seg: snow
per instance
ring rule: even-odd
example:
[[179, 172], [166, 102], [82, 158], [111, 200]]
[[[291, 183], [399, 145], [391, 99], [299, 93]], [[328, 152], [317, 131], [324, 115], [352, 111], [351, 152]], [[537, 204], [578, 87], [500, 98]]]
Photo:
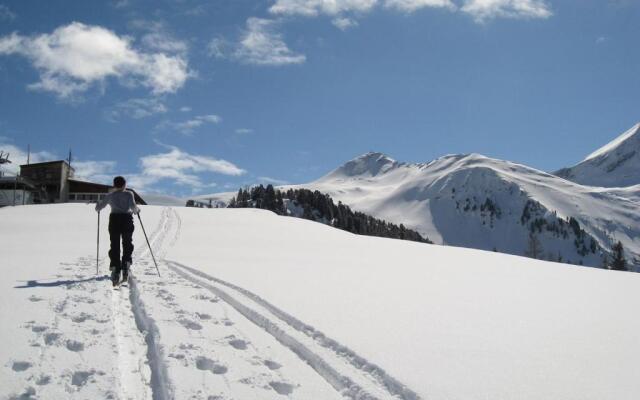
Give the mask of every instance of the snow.
[[2, 307], [0, 398], [61, 398], [184, 399], [188, 398], [315, 399], [361, 398], [384, 399], [637, 399], [640, 389], [635, 370], [640, 351], [636, 336], [640, 323], [634, 314], [640, 305], [640, 274], [575, 267], [489, 252], [353, 235], [318, 223], [251, 209], [204, 209], [143, 206], [142, 216], [162, 275], [158, 277], [137, 221], [133, 276], [129, 286], [113, 291], [107, 278], [107, 228], [103, 219], [99, 275], [95, 274], [96, 213], [81, 203], [0, 208], [3, 225], [0, 240], [3, 244]]
[[640, 129], [640, 122], [630, 129], [604, 146], [587, 156], [583, 161], [587, 161], [598, 157], [604, 155], [613, 151], [633, 136], [637, 134]]
[[640, 122], [612, 141], [589, 155], [580, 163], [572, 167], [559, 170], [554, 173], [564, 178], [584, 185], [608, 187], [625, 187], [640, 184]]
[[[627, 258], [640, 257], [640, 215], [639, 186], [625, 189], [617, 188], [608, 189], [584, 186], [520, 164], [486, 157], [479, 154], [448, 155], [427, 163], [414, 164], [400, 163], [378, 153], [368, 153], [350, 161], [314, 182], [280, 188], [305, 188], [329, 194], [336, 202], [341, 201], [354, 209], [416, 230], [436, 243], [523, 255], [527, 252], [530, 230], [528, 221], [523, 224], [521, 217], [528, 201], [540, 202], [541, 210], [537, 217], [551, 223], [573, 217], [587, 233], [585, 244], [588, 248], [592, 239], [607, 252], [618, 239], [622, 242], [627, 252]], [[580, 254], [575, 244], [575, 235], [569, 230], [567, 237], [544, 230], [537, 233], [543, 248], [542, 258], [598, 267], [602, 265], [602, 250]], [[487, 198], [498, 207], [500, 216], [481, 209]], [[235, 193], [201, 196], [221, 202], [228, 201]]]

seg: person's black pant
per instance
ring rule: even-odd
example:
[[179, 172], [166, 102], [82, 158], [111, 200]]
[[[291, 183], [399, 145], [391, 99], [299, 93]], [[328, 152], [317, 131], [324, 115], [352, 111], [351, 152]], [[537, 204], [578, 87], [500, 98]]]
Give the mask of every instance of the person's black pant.
[[[109, 224], [109, 228], [111, 247], [109, 252], [110, 262], [110, 266], [114, 267], [115, 271], [119, 272], [122, 268], [126, 268], [127, 262], [132, 263], [132, 254], [134, 247], [132, 241], [132, 236], [134, 229], [133, 216], [130, 214], [118, 214], [114, 213], [110, 215]], [[120, 258], [120, 243], [121, 239], [123, 251], [122, 258]]]

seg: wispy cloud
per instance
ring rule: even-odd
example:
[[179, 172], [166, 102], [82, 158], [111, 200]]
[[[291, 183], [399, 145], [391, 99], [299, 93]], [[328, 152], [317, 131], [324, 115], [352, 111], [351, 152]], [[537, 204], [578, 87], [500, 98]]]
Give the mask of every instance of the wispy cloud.
[[8, 6], [1, 4], [0, 5], [0, 21], [2, 20], [9, 21], [13, 20], [16, 18], [16, 14], [10, 10]]
[[208, 156], [190, 154], [174, 146], [167, 146], [170, 151], [145, 156], [140, 159], [140, 173], [129, 175], [129, 179], [132, 185], [144, 189], [148, 189], [153, 185], [166, 180], [178, 185], [191, 187], [193, 189], [198, 189], [215, 186], [215, 183], [203, 183], [204, 177], [200, 174], [211, 173], [232, 176], [239, 176], [245, 174], [245, 170], [228, 161]]
[[67, 98], [87, 90], [96, 83], [102, 83], [111, 77], [120, 79], [128, 84], [141, 85], [148, 88], [155, 94], [175, 92], [182, 87], [190, 75], [186, 59], [181, 56], [164, 52], [145, 52], [134, 49], [129, 38], [125, 36], [119, 36], [106, 28], [74, 22], [68, 25], [59, 27], [51, 33], [32, 36], [25, 36], [15, 33], [0, 38], [0, 55], [21, 55], [28, 59], [39, 72], [40, 81], [28, 86], [32, 89], [50, 91], [62, 98]]
[[231, 42], [223, 38], [215, 38], [208, 44], [208, 51], [210, 55], [219, 58], [227, 58], [244, 64], [248, 64], [264, 66], [279, 66], [293, 64], [300, 64], [306, 62], [306, 56], [302, 54], [297, 53], [290, 49], [284, 41], [283, 36], [278, 30], [279, 22], [273, 20], [251, 17], [246, 22], [246, 27], [240, 38], [237, 42]]
[[165, 113], [168, 111], [167, 107], [157, 98], [133, 98], [116, 104], [104, 112], [105, 118], [109, 121], [116, 122], [124, 118], [142, 119], [153, 115]]
[[353, 27], [358, 26], [358, 22], [354, 19], [346, 17], [337, 17], [332, 20], [332, 24], [340, 29], [344, 31], [348, 29]]
[[190, 112], [192, 110], [191, 107], [185, 106], [181, 107], [180, 107], [179, 111], [182, 112]]
[[[7, 138], [0, 136], [0, 149], [3, 153], [3, 157], [6, 157], [7, 153], [9, 154], [9, 159], [12, 163], [0, 165], [0, 170], [4, 173], [11, 175], [15, 175], [19, 173], [20, 165], [27, 163], [27, 150], [19, 147], [9, 142]], [[54, 160], [58, 159], [55, 153], [45, 150], [40, 150], [38, 151], [32, 151], [30, 157], [30, 162], [34, 163]]]
[[489, 20], [497, 18], [531, 19], [536, 18], [548, 18], [553, 15], [550, 5], [545, 0], [465, 0], [464, 4], [461, 8], [461, 11], [472, 16], [476, 22], [482, 23]]
[[305, 0], [276, 0], [274, 4], [268, 10], [274, 14], [313, 16], [323, 14], [332, 16], [348, 12], [366, 12], [371, 10], [378, 2], [378, 0], [315, 0], [311, 1]]
[[75, 171], [74, 176], [75, 179], [88, 181], [106, 184], [110, 184], [113, 178], [117, 163], [114, 161], [73, 161], [72, 165]]
[[314, 17], [322, 15], [332, 17], [332, 23], [340, 29], [345, 30], [358, 24], [356, 18], [372, 11], [377, 7], [381, 7], [406, 13], [412, 13], [422, 9], [429, 8], [447, 9], [453, 12], [459, 10], [473, 17], [476, 22], [483, 23], [491, 19], [500, 18], [549, 18], [552, 14], [551, 8], [545, 0], [393, 0], [277, 0], [269, 9], [270, 13], [276, 15]]
[[249, 134], [254, 132], [253, 129], [247, 128], [237, 128], [235, 131], [235, 133], [240, 135]]
[[190, 135], [194, 131], [202, 126], [206, 124], [218, 124], [223, 120], [220, 116], [213, 114], [204, 115], [196, 116], [188, 120], [179, 122], [165, 121], [158, 125], [158, 129], [167, 129], [176, 131], [184, 135]]
[[457, 8], [455, 4], [450, 0], [385, 0], [384, 6], [388, 8], [392, 8], [402, 12], [411, 13], [427, 7], [436, 8], [447, 8], [453, 10]]

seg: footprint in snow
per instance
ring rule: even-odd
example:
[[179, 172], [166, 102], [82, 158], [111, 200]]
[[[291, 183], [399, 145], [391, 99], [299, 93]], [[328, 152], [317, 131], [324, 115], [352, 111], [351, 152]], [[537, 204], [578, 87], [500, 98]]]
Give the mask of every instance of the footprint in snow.
[[19, 395], [14, 395], [8, 398], [10, 400], [27, 400], [36, 399], [36, 392], [34, 388], [32, 387], [28, 387], [25, 391], [25, 392]]
[[73, 340], [67, 340], [66, 345], [67, 349], [74, 352], [79, 352], [84, 350], [84, 343]]
[[247, 342], [243, 340], [239, 339], [233, 339], [228, 342], [231, 346], [238, 350], [246, 350], [247, 348]]
[[182, 325], [186, 328], [192, 330], [200, 330], [203, 328], [202, 327], [199, 323], [186, 319], [180, 319], [179, 322]]
[[271, 381], [273, 382], [269, 382], [269, 386], [270, 386], [279, 394], [284, 395], [288, 395], [292, 393], [294, 389], [294, 386], [288, 383], [276, 381]]
[[34, 295], [32, 295], [27, 299], [32, 302], [39, 302], [44, 300], [45, 299]]
[[44, 376], [40, 376], [36, 381], [36, 384], [40, 386], [46, 385], [50, 383], [51, 381], [51, 377], [47, 375], [42, 375]]
[[263, 363], [266, 366], [271, 370], [276, 370], [282, 367], [282, 365], [276, 362], [269, 360], [264, 360]]
[[35, 325], [31, 327], [32, 332], [37, 333], [41, 333], [47, 330], [48, 328], [49, 327], [39, 325]]
[[75, 371], [72, 376], [71, 383], [72, 385], [80, 387], [85, 385], [89, 379], [95, 372], [93, 371]]
[[210, 320], [212, 318], [211, 315], [204, 313], [200, 313], [196, 312], [196, 316], [201, 320]]
[[58, 333], [48, 333], [44, 335], [44, 340], [45, 344], [49, 346], [56, 343], [60, 337], [61, 335]]
[[226, 366], [219, 364], [212, 360], [206, 357], [200, 357], [196, 358], [196, 367], [200, 370], [208, 370], [217, 375], [225, 374], [228, 372], [228, 368]]
[[16, 372], [21, 372], [26, 370], [32, 367], [33, 365], [32, 363], [25, 361], [14, 361], [12, 365], [12, 370]]

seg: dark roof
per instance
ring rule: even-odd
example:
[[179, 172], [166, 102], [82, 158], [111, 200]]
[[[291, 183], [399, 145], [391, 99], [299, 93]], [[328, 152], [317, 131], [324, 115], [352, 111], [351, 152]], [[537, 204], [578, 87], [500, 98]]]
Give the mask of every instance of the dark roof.
[[[69, 193], [109, 193], [113, 188], [113, 186], [109, 185], [102, 184], [90, 182], [82, 181], [74, 179], [68, 179], [69, 185]], [[127, 190], [133, 192], [136, 203], [142, 205], [148, 205], [137, 192], [133, 189], [127, 188]]]
[[69, 165], [68, 161], [66, 160], [59, 160], [55, 161], [49, 161], [45, 162], [35, 163], [24, 164], [20, 165], [21, 169], [22, 167], [41, 166], [51, 164], [57, 164], [64, 163], [68, 165]]

